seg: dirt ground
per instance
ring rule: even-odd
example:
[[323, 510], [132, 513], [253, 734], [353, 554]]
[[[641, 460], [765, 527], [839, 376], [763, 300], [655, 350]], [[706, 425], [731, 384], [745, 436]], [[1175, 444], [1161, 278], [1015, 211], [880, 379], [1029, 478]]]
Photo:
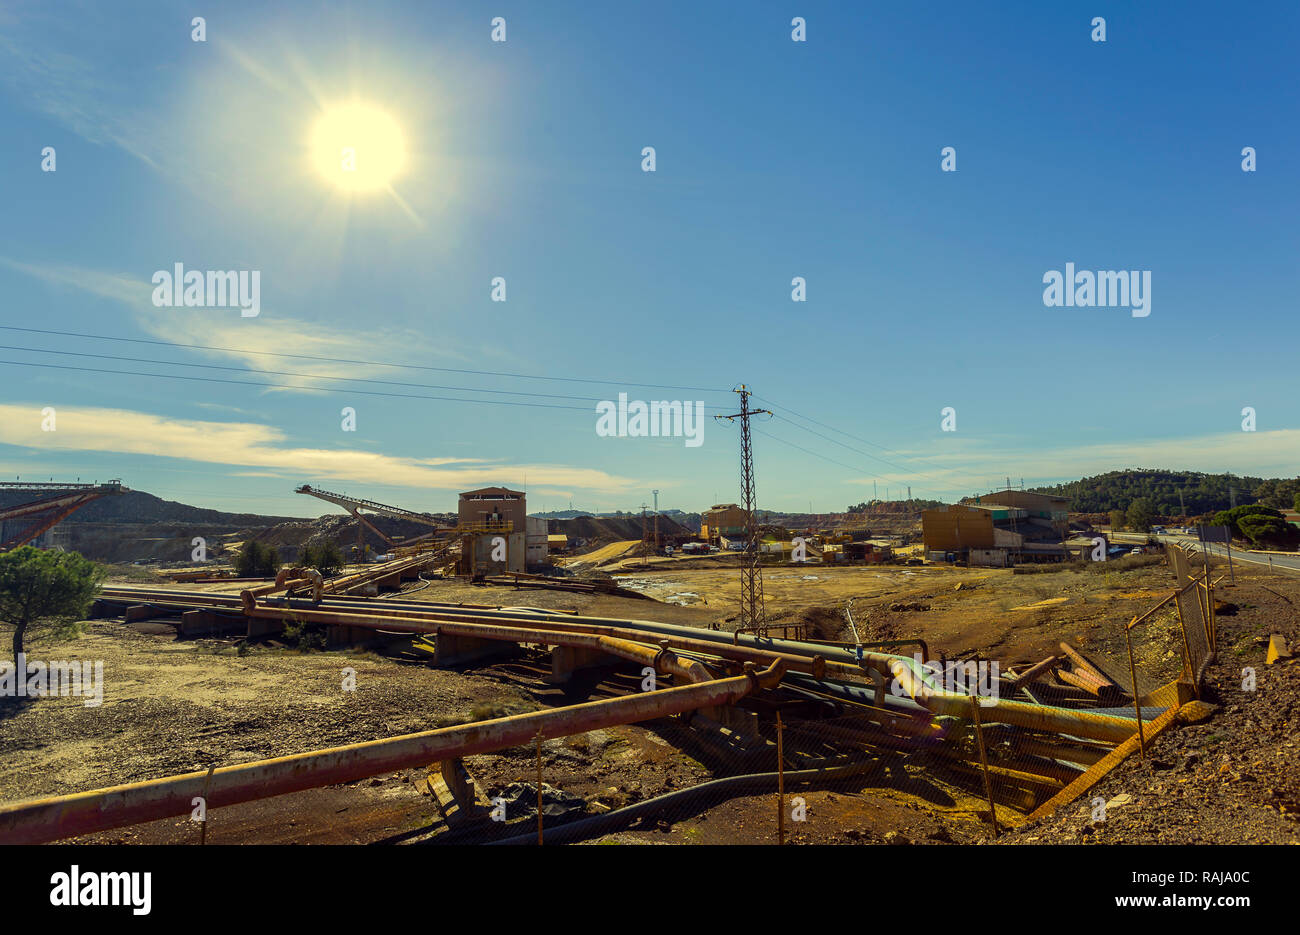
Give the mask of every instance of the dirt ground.
[[[1213, 717], [1196, 723], [1177, 723], [1151, 744], [1144, 757], [1129, 758], [1080, 799], [1044, 820], [1018, 829], [999, 843], [1153, 844], [1158, 843], [1226, 844], [1300, 843], [1300, 654], [1270, 665], [1265, 662], [1269, 634], [1281, 634], [1294, 652], [1300, 649], [1300, 579], [1249, 571], [1237, 574], [1237, 585], [1221, 588], [1219, 596], [1237, 606], [1235, 613], [1218, 616], [1220, 650], [1207, 672], [1203, 699], [1217, 705]], [[1104, 813], [1093, 813], [1104, 802]]]
[[[545, 653], [463, 670], [436, 669], [404, 639], [372, 651], [300, 652], [270, 644], [241, 649], [231, 640], [179, 640], [168, 622], [91, 621], [80, 639], [30, 645], [30, 658], [103, 660], [106, 687], [102, 706], [87, 707], [78, 699], [0, 700], [0, 802], [65, 793], [382, 737], [634, 690], [635, 672], [568, 694], [542, 681], [549, 668]], [[1297, 650], [1300, 578], [1250, 570], [1218, 595], [1235, 609], [1221, 618], [1221, 652], [1209, 675], [1216, 716], [1200, 724], [1177, 726], [1155, 741], [1146, 761], [1128, 760], [1089, 794], [1117, 801], [1101, 824], [1080, 813], [1082, 799], [1044, 822], [1022, 824], [1028, 807], [1011, 808], [999, 797], [1000, 842], [1298, 841], [1297, 725], [1300, 721], [1300, 667], [1293, 661], [1265, 667], [1262, 640], [1280, 631]], [[933, 654], [980, 655], [1006, 664], [1038, 661], [1067, 640], [1107, 666], [1126, 662], [1122, 624], [1168, 593], [1173, 575], [1161, 564], [1127, 570], [1014, 575], [1010, 570], [895, 566], [766, 568], [765, 589], [771, 615], [838, 626], [850, 598], [863, 641], [924, 637]], [[785, 808], [802, 799], [802, 821], [787, 813], [786, 840], [791, 843], [942, 843], [992, 840], [979, 776], [911, 755], [884, 753], [868, 772], [828, 788], [790, 787]], [[536, 814], [450, 833], [439, 819], [422, 769], [213, 811], [206, 833], [208, 842], [471, 842], [535, 830]], [[586, 802], [589, 813], [628, 805], [718, 777], [773, 769], [699, 741], [697, 733], [670, 719], [549, 741], [542, 748], [543, 783]], [[402, 595], [403, 599], [533, 607], [724, 628], [735, 618], [736, 570], [692, 561], [632, 572], [622, 582], [657, 597], [688, 592], [700, 598], [686, 604], [438, 580]], [[606, 843], [775, 843], [776, 795], [718, 793], [680, 814], [663, 815], [598, 839]], [[536, 750], [528, 747], [467, 759], [467, 766], [484, 795], [534, 797], [537, 770]], [[151, 843], [196, 841], [198, 825], [180, 817], [95, 835], [84, 840]], [[1145, 666], [1168, 665], [1173, 630], [1158, 618], [1137, 648]], [[1250, 665], [1258, 676], [1255, 692], [1240, 691], [1241, 670]], [[356, 691], [343, 691], [343, 668], [356, 671]]]

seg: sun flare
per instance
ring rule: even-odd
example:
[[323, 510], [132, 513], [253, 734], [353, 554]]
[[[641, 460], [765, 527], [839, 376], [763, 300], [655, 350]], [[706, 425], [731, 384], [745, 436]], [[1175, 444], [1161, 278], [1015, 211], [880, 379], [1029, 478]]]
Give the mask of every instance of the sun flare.
[[312, 130], [311, 155], [317, 171], [327, 180], [346, 191], [361, 192], [386, 189], [401, 172], [406, 164], [405, 139], [396, 121], [386, 111], [361, 103], [350, 103], [324, 110]]

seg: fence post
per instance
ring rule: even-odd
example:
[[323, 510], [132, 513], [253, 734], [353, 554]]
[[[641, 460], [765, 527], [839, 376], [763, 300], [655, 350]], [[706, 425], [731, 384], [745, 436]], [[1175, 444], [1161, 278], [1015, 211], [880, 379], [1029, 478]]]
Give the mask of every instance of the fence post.
[[1209, 609], [1205, 615], [1205, 639], [1209, 641], [1209, 650], [1213, 653], [1218, 651], [1218, 630], [1217, 621], [1214, 617], [1214, 584], [1210, 577], [1210, 570], [1206, 567], [1205, 574], [1205, 606]]
[[537, 810], [538, 832], [538, 845], [543, 845], [543, 803], [542, 780], [542, 732], [539, 728], [536, 738], [537, 787]]
[[776, 717], [778, 772], [778, 846], [783, 845], [785, 832], [784, 819], [784, 769], [783, 746], [783, 731], [784, 727], [779, 710]]
[[206, 845], [206, 831], [208, 816], [207, 809], [208, 791], [212, 776], [216, 768], [216, 764], [214, 761], [210, 766], [206, 776], [202, 795], [203, 819], [200, 829], [200, 846]]
[[999, 832], [994, 801], [992, 795], [990, 774], [989, 774], [985, 744], [982, 732], [982, 723], [980, 713], [979, 696], [976, 694], [971, 696], [973, 717], [985, 788], [986, 796], [990, 809], [990, 815], [994, 837], [999, 837]]
[[1136, 675], [1134, 655], [1131, 638], [1131, 629], [1133, 622], [1124, 628], [1128, 650], [1136, 725], [1140, 743], [1140, 758], [1145, 760], [1145, 745], [1138, 687], [1136, 680]]

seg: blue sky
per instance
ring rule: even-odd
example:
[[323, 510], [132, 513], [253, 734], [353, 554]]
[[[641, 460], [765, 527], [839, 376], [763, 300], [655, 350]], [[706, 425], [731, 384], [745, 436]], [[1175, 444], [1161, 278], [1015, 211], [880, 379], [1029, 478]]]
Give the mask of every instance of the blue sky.
[[[0, 477], [122, 478], [129, 487], [212, 508], [315, 516], [322, 505], [290, 491], [303, 482], [421, 509], [452, 509], [455, 491], [496, 482], [529, 488], [530, 508], [634, 509], [659, 489], [661, 507], [693, 510], [738, 497], [738, 427], [709, 420], [699, 448], [675, 438], [598, 438], [594, 402], [612, 398], [702, 400], [715, 412], [734, 412], [733, 385], [747, 382], [780, 418], [754, 426], [760, 506], [829, 511], [888, 492], [950, 499], [1023, 477], [1030, 485], [1139, 466], [1283, 476], [1300, 466], [1296, 389], [1300, 158], [1294, 46], [1300, 7], [1270, 2], [1239, 10], [1205, 4], [721, 4], [223, 3], [205, 12], [180, 3], [17, 3], [0, 9], [0, 163], [5, 223], [0, 226], [0, 376]], [[389, 115], [405, 141], [406, 165], [377, 193], [348, 193], [313, 165], [312, 128], [349, 99]], [[1046, 308], [1041, 277], [1070, 263], [1088, 270], [1151, 270], [1151, 315], [1137, 319], [1125, 308]], [[155, 307], [150, 277], [178, 262], [191, 270], [259, 270], [262, 310]], [[273, 388], [24, 365], [41, 364], [280, 384]], [[367, 394], [363, 391], [527, 402], [508, 406]], [[206, 15], [206, 42], [191, 41], [191, 16]], [[939, 171], [942, 147], [956, 148], [957, 172]], [[791, 17], [807, 20], [807, 42], [791, 42]], [[506, 17], [506, 42], [491, 42], [491, 17]], [[335, 363], [270, 356], [268, 352], [373, 362]], [[807, 302], [790, 301], [794, 276], [806, 278]], [[1256, 148], [1258, 171], [1240, 170], [1244, 146]], [[1093, 16], [1106, 17], [1106, 42], [1091, 41]], [[957, 432], [939, 430], [946, 406], [957, 409]], [[641, 171], [642, 147], [656, 148], [656, 172]], [[55, 147], [57, 171], [41, 171], [43, 147]], [[356, 409], [356, 432], [341, 430], [342, 407]], [[495, 276], [507, 280], [506, 302], [489, 298]], [[1257, 431], [1240, 430], [1245, 406], [1256, 409]], [[42, 431], [43, 408], [55, 408], [56, 431]]]

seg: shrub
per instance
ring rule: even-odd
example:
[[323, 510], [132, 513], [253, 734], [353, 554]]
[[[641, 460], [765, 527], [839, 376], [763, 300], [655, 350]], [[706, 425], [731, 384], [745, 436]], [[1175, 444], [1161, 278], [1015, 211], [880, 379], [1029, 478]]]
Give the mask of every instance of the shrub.
[[1292, 547], [1300, 540], [1300, 530], [1279, 516], [1252, 514], [1241, 517], [1238, 521], [1238, 526], [1245, 538], [1249, 539], [1252, 544], [1265, 544]]
[[1212, 525], [1228, 526], [1233, 536], [1237, 538], [1248, 538], [1240, 525], [1242, 519], [1248, 516], [1269, 516], [1282, 519], [1282, 512], [1259, 504], [1249, 504], [1216, 513], [1212, 520]]
[[300, 651], [305, 652], [324, 649], [326, 644], [325, 633], [321, 627], [295, 621], [286, 623], [282, 636], [283, 641], [293, 645]]
[[236, 559], [234, 565], [237, 576], [250, 578], [263, 577], [274, 577], [278, 571], [281, 564], [277, 548], [268, 544], [262, 544], [253, 538], [244, 543]]
[[307, 567], [315, 568], [325, 577], [337, 574], [344, 564], [343, 556], [337, 544], [331, 540], [327, 540], [314, 547], [305, 543], [300, 550], [300, 564]]

